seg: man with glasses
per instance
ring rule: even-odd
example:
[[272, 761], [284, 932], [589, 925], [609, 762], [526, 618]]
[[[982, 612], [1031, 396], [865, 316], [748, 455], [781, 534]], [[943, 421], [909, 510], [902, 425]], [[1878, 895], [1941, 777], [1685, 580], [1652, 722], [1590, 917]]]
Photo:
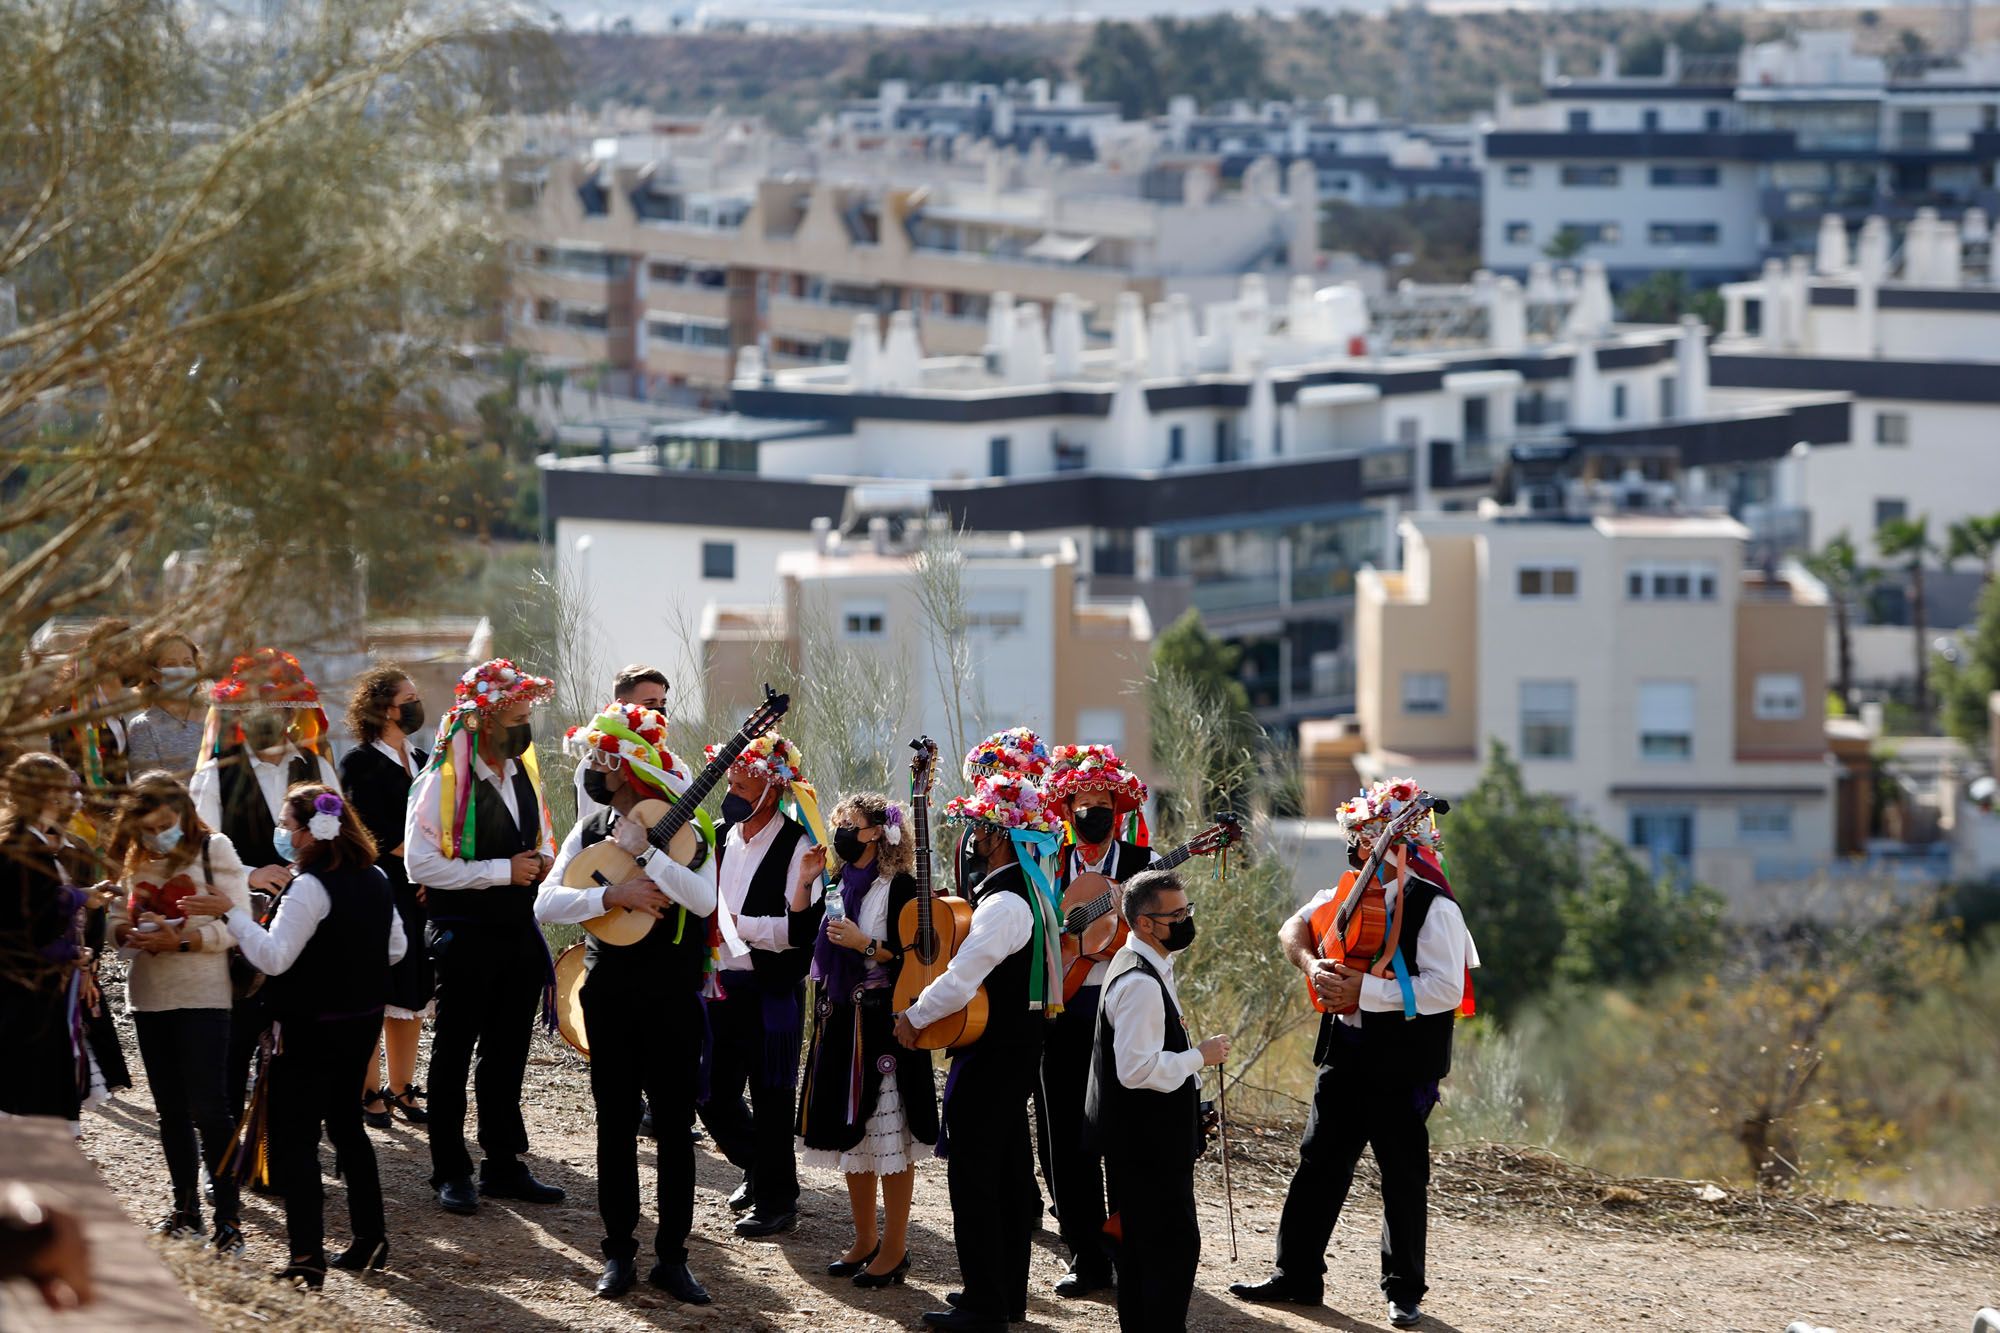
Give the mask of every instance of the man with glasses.
[[1124, 884], [1121, 907], [1132, 933], [1110, 963], [1097, 1016], [1085, 1111], [1093, 1145], [1103, 1152], [1122, 1221], [1124, 1251], [1144, 1260], [1120, 1266], [1118, 1297], [1120, 1328], [1127, 1331], [1184, 1330], [1200, 1251], [1192, 1171], [1204, 1145], [1200, 1108], [1200, 1069], [1225, 1061], [1232, 1039], [1220, 1034], [1192, 1046], [1178, 1003], [1173, 957], [1193, 942], [1196, 929], [1191, 906], [1177, 874], [1147, 869]]

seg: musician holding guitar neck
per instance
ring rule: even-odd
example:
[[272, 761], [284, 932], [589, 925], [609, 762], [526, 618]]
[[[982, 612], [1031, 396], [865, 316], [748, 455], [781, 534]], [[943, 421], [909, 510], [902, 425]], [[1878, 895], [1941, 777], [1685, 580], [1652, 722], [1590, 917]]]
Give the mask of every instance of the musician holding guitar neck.
[[1279, 1227], [1275, 1273], [1262, 1282], [1233, 1284], [1230, 1291], [1248, 1302], [1321, 1303], [1327, 1249], [1363, 1148], [1372, 1148], [1379, 1169], [1384, 1212], [1381, 1251], [1382, 1285], [1393, 1327], [1418, 1327], [1424, 1293], [1429, 1144], [1426, 1122], [1449, 1070], [1453, 1017], [1469, 994], [1469, 969], [1478, 966], [1478, 954], [1440, 864], [1433, 813], [1446, 809], [1408, 779], [1381, 782], [1342, 806], [1337, 817], [1349, 840], [1350, 870], [1336, 887], [1318, 894], [1282, 927], [1278, 938], [1288, 960], [1304, 974], [1322, 1019], [1315, 1057], [1319, 1072], [1296, 1173], [1290, 1183]]
[[[644, 819], [631, 817], [640, 801], [677, 801], [690, 787], [690, 775], [665, 747], [667, 720], [657, 710], [615, 702], [568, 736], [595, 812], [572, 826], [536, 899], [536, 918], [543, 924], [593, 922], [614, 908], [640, 914], [652, 924], [636, 942], [622, 945], [587, 936], [581, 1003], [589, 1036], [591, 1089], [597, 1120], [598, 1203], [605, 1230], [597, 1296], [614, 1300], [635, 1286], [640, 1187], [636, 1137], [643, 1091], [660, 1130], [657, 1157], [657, 1193], [660, 1215], [650, 1282], [686, 1304], [707, 1305], [711, 1298], [687, 1266], [686, 1240], [694, 1219], [695, 1153], [688, 1131], [694, 1123], [697, 1079], [706, 1032], [701, 992], [709, 957], [710, 921], [716, 905], [715, 869], [702, 846], [691, 868], [651, 844]], [[608, 841], [638, 861], [627, 880], [568, 887], [566, 873], [582, 853]]]

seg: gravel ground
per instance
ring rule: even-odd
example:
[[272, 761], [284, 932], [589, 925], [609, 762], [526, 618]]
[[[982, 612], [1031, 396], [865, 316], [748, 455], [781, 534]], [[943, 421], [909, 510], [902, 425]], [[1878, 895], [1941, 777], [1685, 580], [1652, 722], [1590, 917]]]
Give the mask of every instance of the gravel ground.
[[[489, 1202], [470, 1220], [443, 1214], [425, 1186], [429, 1163], [422, 1131], [401, 1125], [376, 1135], [394, 1251], [386, 1274], [334, 1274], [318, 1297], [263, 1280], [283, 1259], [282, 1214], [275, 1201], [246, 1195], [250, 1251], [238, 1262], [217, 1261], [188, 1242], [154, 1242], [217, 1329], [698, 1329], [713, 1330], [913, 1328], [957, 1281], [942, 1162], [920, 1165], [912, 1232], [913, 1266], [907, 1286], [866, 1293], [822, 1273], [848, 1242], [846, 1198], [838, 1176], [801, 1168], [806, 1191], [799, 1230], [773, 1244], [735, 1239], [725, 1199], [738, 1177], [705, 1143], [698, 1153], [699, 1182], [691, 1264], [717, 1301], [693, 1310], [645, 1287], [615, 1305], [591, 1298], [598, 1263], [591, 1108], [583, 1061], [539, 1035], [526, 1098], [536, 1173], [570, 1191], [567, 1202], [549, 1207]], [[1922, 1213], [1815, 1200], [1772, 1205], [1678, 1181], [1611, 1182], [1541, 1153], [1495, 1148], [1439, 1154], [1434, 1185], [1427, 1326], [1439, 1332], [1548, 1329], [1555, 1320], [1619, 1320], [1618, 1327], [1776, 1331], [1800, 1317], [1845, 1330], [1962, 1330], [1977, 1307], [2000, 1300], [2000, 1212]], [[1231, 1262], [1220, 1172], [1211, 1155], [1199, 1178], [1204, 1250], [1189, 1326], [1195, 1329], [1387, 1328], [1375, 1281], [1377, 1200], [1370, 1180], [1359, 1185], [1330, 1254], [1325, 1310], [1250, 1310], [1226, 1294], [1228, 1282], [1267, 1273], [1296, 1129], [1276, 1127], [1232, 1133], [1238, 1260]], [[149, 1100], [134, 1052], [136, 1087], [85, 1118], [85, 1148], [137, 1222], [152, 1222], [168, 1201]], [[1116, 1328], [1110, 1302], [1063, 1303], [1050, 1289], [1065, 1267], [1058, 1238], [1049, 1230], [1036, 1238], [1029, 1325], [1064, 1330]], [[339, 1184], [329, 1183], [329, 1243], [344, 1244], [347, 1232]], [[651, 1145], [641, 1144], [646, 1213], [652, 1216]]]

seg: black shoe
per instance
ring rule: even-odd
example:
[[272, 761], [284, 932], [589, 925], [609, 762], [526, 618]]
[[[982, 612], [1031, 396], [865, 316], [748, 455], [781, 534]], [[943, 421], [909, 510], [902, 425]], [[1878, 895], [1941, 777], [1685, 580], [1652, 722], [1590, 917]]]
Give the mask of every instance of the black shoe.
[[754, 1200], [754, 1174], [746, 1170], [741, 1185], [728, 1197], [728, 1206], [733, 1211], [741, 1212], [752, 1207]]
[[610, 1258], [606, 1261], [603, 1271], [595, 1285], [595, 1296], [606, 1299], [618, 1299], [633, 1289], [637, 1280], [636, 1263], [631, 1259]]
[[429, 1117], [427, 1110], [417, 1103], [424, 1095], [423, 1089], [407, 1084], [401, 1093], [388, 1098], [391, 1109], [407, 1123], [416, 1126], [427, 1126]]
[[639, 1122], [638, 1133], [641, 1137], [657, 1140], [657, 1135], [652, 1114], [649, 1108], [642, 1115]]
[[300, 1281], [309, 1289], [316, 1291], [323, 1287], [326, 1271], [326, 1264], [322, 1256], [311, 1256], [304, 1258], [294, 1258], [286, 1267], [273, 1274], [280, 1281]]
[[1008, 1321], [989, 1316], [967, 1312], [961, 1308], [954, 1307], [944, 1311], [928, 1311], [923, 1314], [922, 1321], [927, 1327], [954, 1330], [964, 1330], [968, 1333], [1004, 1333]]
[[153, 1233], [173, 1237], [199, 1237], [206, 1233], [199, 1209], [176, 1208], [164, 1217], [153, 1228]]
[[852, 1277], [864, 1270], [879, 1255], [879, 1244], [867, 1254], [858, 1260], [839, 1260], [828, 1264], [826, 1271], [829, 1276], [837, 1278], [847, 1278]]
[[1055, 1285], [1054, 1290], [1057, 1295], [1067, 1299], [1080, 1299], [1105, 1290], [1115, 1290], [1115, 1280], [1108, 1270], [1073, 1266]]
[[368, 1270], [379, 1271], [385, 1268], [389, 1253], [389, 1247], [386, 1238], [363, 1239], [358, 1237], [351, 1246], [332, 1258], [330, 1267], [352, 1271]]
[[1388, 1318], [1391, 1325], [1396, 1328], [1415, 1328], [1421, 1325], [1423, 1316], [1419, 1305], [1414, 1302], [1407, 1306], [1391, 1301], [1389, 1305]]
[[[379, 1088], [376, 1092], [364, 1094], [362, 1101], [364, 1124], [370, 1128], [380, 1130], [389, 1129], [393, 1123], [389, 1108], [390, 1100]], [[369, 1109], [378, 1105], [382, 1108], [379, 1110]]]
[[[963, 1303], [963, 1293], [959, 1291], [950, 1291], [945, 1294], [946, 1303], [956, 1311]], [[1024, 1308], [1009, 1315], [1008, 1323], [1026, 1323], [1026, 1312]]]
[[1229, 1287], [1230, 1293], [1240, 1299], [1252, 1303], [1283, 1303], [1313, 1306], [1323, 1304], [1322, 1290], [1302, 1288], [1281, 1275], [1274, 1275], [1259, 1283], [1235, 1283]]
[[655, 1264], [648, 1274], [649, 1283], [671, 1295], [681, 1303], [700, 1306], [710, 1304], [713, 1298], [693, 1275], [686, 1263], [670, 1264], [661, 1262]]
[[736, 1223], [734, 1230], [739, 1237], [755, 1239], [779, 1235], [790, 1231], [797, 1225], [797, 1211], [793, 1209], [780, 1213], [764, 1214], [754, 1211]]
[[514, 1173], [495, 1179], [482, 1179], [479, 1189], [484, 1197], [506, 1198], [541, 1204], [560, 1203], [567, 1195], [562, 1188], [539, 1181], [523, 1166]]
[[466, 1176], [445, 1181], [435, 1187], [438, 1201], [446, 1211], [460, 1215], [471, 1215], [477, 1212], [479, 1204], [479, 1193], [475, 1188], [471, 1179]]
[[234, 1255], [242, 1253], [245, 1247], [245, 1238], [240, 1226], [233, 1222], [217, 1220], [208, 1246], [219, 1255]]
[[877, 1289], [893, 1285], [902, 1285], [911, 1265], [910, 1255], [906, 1252], [901, 1261], [891, 1269], [883, 1273], [876, 1273], [864, 1268], [852, 1276], [852, 1282], [856, 1287], [864, 1289]]

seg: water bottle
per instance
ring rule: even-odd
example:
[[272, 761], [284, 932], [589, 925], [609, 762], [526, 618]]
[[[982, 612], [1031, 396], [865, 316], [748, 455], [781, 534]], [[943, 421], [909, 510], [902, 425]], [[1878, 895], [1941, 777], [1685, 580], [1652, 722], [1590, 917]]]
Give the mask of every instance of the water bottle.
[[829, 922], [845, 919], [844, 896], [836, 885], [828, 885], [823, 896], [825, 912], [825, 919]]

